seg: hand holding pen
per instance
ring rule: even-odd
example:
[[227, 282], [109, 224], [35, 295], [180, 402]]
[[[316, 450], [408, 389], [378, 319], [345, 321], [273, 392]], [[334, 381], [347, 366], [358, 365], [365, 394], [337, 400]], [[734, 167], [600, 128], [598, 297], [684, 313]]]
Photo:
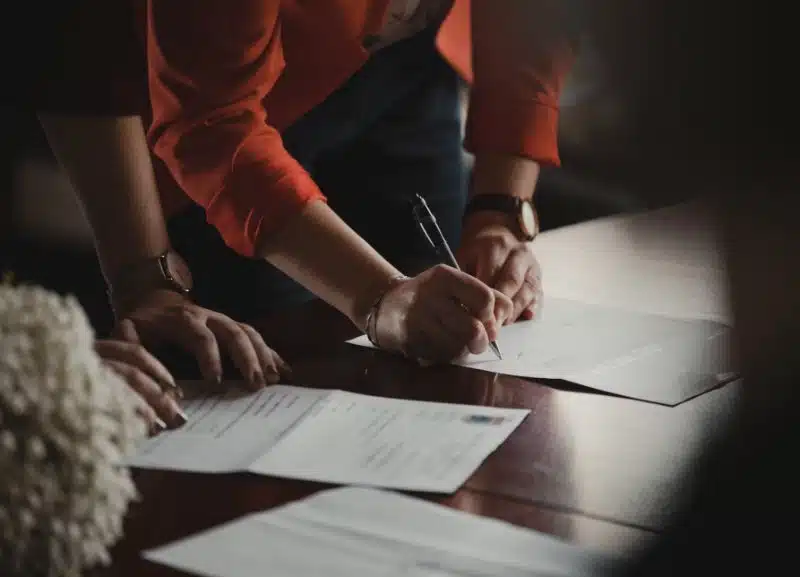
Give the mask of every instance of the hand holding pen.
[[[414, 217], [422, 233], [434, 251], [444, 259], [445, 263], [454, 269], [461, 271], [460, 267], [439, 226], [434, 215], [428, 206], [424, 198], [420, 195], [416, 195], [412, 206]], [[502, 359], [502, 355], [496, 342], [496, 331], [492, 330], [492, 334], [489, 338], [489, 347], [498, 359]], [[494, 297], [502, 300], [508, 298], [500, 293], [496, 293]], [[458, 301], [459, 306], [469, 311], [469, 307], [465, 303]]]
[[433, 267], [414, 277], [394, 282], [381, 296], [368, 319], [367, 334], [377, 347], [401, 352], [413, 359], [431, 362], [449, 362], [467, 353], [482, 354], [497, 336], [499, 325], [496, 319], [496, 308], [500, 307], [509, 315], [513, 305], [509, 299], [501, 295], [497, 297], [493, 290], [476, 278], [455, 268], [442, 264]]
[[389, 274], [381, 286], [373, 287], [368, 295], [368, 313], [361, 321], [367, 335], [378, 348], [400, 352], [413, 359], [430, 362], [449, 362], [468, 353], [479, 354], [484, 352], [496, 338], [499, 327], [498, 315], [510, 315], [514, 306], [509, 298], [494, 290], [473, 276], [452, 266], [442, 264], [433, 267], [412, 278]]

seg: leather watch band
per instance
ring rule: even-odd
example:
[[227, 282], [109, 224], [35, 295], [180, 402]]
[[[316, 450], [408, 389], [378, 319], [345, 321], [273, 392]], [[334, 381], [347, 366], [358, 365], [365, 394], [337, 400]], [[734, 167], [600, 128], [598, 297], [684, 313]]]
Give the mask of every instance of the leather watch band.
[[539, 231], [538, 218], [533, 203], [529, 200], [513, 196], [501, 194], [480, 194], [472, 197], [465, 208], [465, 217], [476, 212], [483, 211], [499, 212], [511, 217], [516, 225], [517, 233], [521, 239], [528, 242], [534, 240]]
[[518, 212], [521, 199], [512, 196], [500, 194], [480, 194], [472, 197], [467, 204], [465, 211], [465, 215], [479, 211], [493, 211], [500, 212], [515, 216]]

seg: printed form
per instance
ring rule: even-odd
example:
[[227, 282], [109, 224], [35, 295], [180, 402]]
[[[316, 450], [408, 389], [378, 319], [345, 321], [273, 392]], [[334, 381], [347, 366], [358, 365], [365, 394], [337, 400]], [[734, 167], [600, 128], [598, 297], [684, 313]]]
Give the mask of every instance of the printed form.
[[[675, 405], [734, 379], [736, 374], [731, 353], [731, 328], [715, 321], [679, 319], [562, 299], [546, 298], [540, 319], [503, 326], [496, 341], [504, 358], [498, 361], [489, 350], [481, 355], [471, 355], [455, 364], [502, 374], [530, 378], [562, 380], [627, 397], [668, 405]], [[363, 336], [349, 342], [358, 346], [373, 347], [367, 338]]]
[[600, 577], [611, 572], [615, 562], [613, 558], [569, 544], [544, 534], [410, 497], [376, 489], [348, 487], [324, 491], [303, 500], [262, 513], [251, 515], [180, 541], [143, 553], [146, 559], [175, 568], [212, 577], [244, 577], [314, 575], [329, 577], [515, 577]]
[[190, 421], [180, 429], [165, 432], [145, 442], [128, 462], [133, 467], [212, 473], [244, 471], [271, 476], [339, 484], [361, 485], [428, 492], [451, 493], [457, 490], [492, 452], [515, 430], [528, 414], [529, 410], [413, 401], [366, 396], [339, 390], [324, 390], [282, 385], [276, 385], [251, 394], [231, 392], [223, 396], [194, 399], [183, 404]]

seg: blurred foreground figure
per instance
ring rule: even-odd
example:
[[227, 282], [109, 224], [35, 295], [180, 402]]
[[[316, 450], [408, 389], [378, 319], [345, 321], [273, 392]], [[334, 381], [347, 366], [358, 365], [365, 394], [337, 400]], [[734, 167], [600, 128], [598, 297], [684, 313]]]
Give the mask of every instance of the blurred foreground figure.
[[796, 154], [789, 142], [796, 125], [796, 99], [781, 60], [793, 51], [779, 45], [792, 36], [779, 28], [792, 19], [750, 1], [723, 4], [682, 2], [613, 0], [591, 8], [591, 27], [611, 73], [611, 80], [627, 96], [637, 129], [636, 150], [629, 155], [631, 169], [644, 176], [641, 191], [654, 194], [691, 189], [709, 196], [717, 208], [729, 267], [731, 298], [736, 319], [737, 343], [745, 384], [738, 414], [725, 438], [709, 446], [687, 479], [685, 506], [668, 531], [626, 569], [629, 575], [773, 575], [791, 566], [794, 556], [791, 526], [799, 506], [800, 471], [794, 462], [800, 448], [800, 273]]
[[82, 309], [73, 297], [61, 297], [40, 287], [0, 284], [0, 407], [0, 574], [4, 577], [80, 577], [87, 568], [110, 562], [109, 548], [121, 537], [124, 518], [131, 500], [138, 495], [128, 470], [118, 464], [144, 438], [145, 426], [138, 413], [144, 404], [94, 351], [94, 334]]

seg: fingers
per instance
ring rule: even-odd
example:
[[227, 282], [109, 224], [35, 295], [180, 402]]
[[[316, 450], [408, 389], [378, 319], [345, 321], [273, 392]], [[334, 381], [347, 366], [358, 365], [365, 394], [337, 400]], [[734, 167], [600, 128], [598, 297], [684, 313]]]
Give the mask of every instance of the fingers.
[[532, 255], [525, 247], [519, 247], [509, 253], [509, 255], [493, 282], [493, 286], [499, 291], [511, 297], [519, 291], [525, 281], [528, 270], [532, 264]]
[[170, 337], [193, 355], [197, 361], [201, 373], [205, 379], [219, 385], [222, 380], [222, 364], [221, 355], [216, 337], [212, 331], [206, 324], [206, 320], [187, 307], [180, 311], [178, 318], [164, 325], [165, 336]]
[[285, 379], [291, 379], [292, 373], [291, 369], [287, 363], [273, 350], [268, 347], [260, 334], [256, 329], [249, 325], [241, 323], [240, 326], [248, 336], [255, 350], [260, 362], [268, 383], [273, 384], [278, 382], [282, 376]]
[[520, 318], [526, 310], [530, 310], [536, 295], [536, 290], [533, 284], [533, 281], [525, 280], [512, 299], [514, 307], [513, 319]]
[[448, 360], [455, 358], [465, 351], [475, 354], [480, 354], [486, 350], [491, 340], [483, 324], [478, 321], [454, 301], [447, 300], [439, 302], [437, 307], [432, 310], [432, 314], [442, 327], [452, 343], [447, 350], [453, 354]]
[[[436, 314], [431, 313], [420, 315], [409, 332], [409, 339], [404, 352], [410, 358], [434, 362], [448, 362], [460, 355], [463, 350], [463, 340], [458, 339], [445, 327]], [[462, 309], [461, 316], [468, 316]], [[458, 308], [457, 304], [453, 303], [454, 307]]]
[[463, 305], [479, 320], [484, 323], [495, 323], [494, 309], [495, 303], [495, 294], [490, 287], [476, 278], [462, 271], [443, 265], [438, 265], [431, 270], [432, 277], [440, 289], [444, 291], [445, 295]]
[[195, 358], [204, 378], [218, 385], [222, 382], [223, 371], [221, 353], [223, 349], [228, 354], [250, 388], [258, 389], [267, 384], [277, 383], [282, 375], [288, 378], [291, 372], [287, 364], [267, 346], [259, 333], [247, 325], [238, 322], [223, 314], [210, 311], [187, 302], [178, 306], [172, 305], [149, 311], [150, 315], [140, 315], [139, 320], [125, 319], [115, 328], [118, 337], [136, 344], [142, 339], [151, 344], [173, 344], [191, 353]]
[[[164, 393], [162, 389], [152, 377], [135, 366], [116, 359], [105, 359], [106, 364], [120, 376], [135, 391], [140, 395], [157, 416], [165, 422], [167, 426], [178, 427], [185, 423], [187, 419], [175, 400], [171, 395]], [[153, 422], [158, 429], [161, 425], [154, 418]]]
[[537, 288], [534, 293], [534, 297], [532, 303], [524, 310], [520, 316], [521, 319], [526, 320], [531, 320], [539, 318], [543, 306], [544, 296], [540, 278], [537, 281]]
[[511, 314], [506, 318], [508, 322], [513, 322], [526, 310], [532, 305], [537, 289], [537, 279], [538, 263], [529, 248], [521, 244], [510, 253], [505, 263], [498, 273], [493, 284], [494, 288], [511, 298], [513, 305]]
[[126, 319], [120, 322], [116, 328], [115, 334], [131, 342], [143, 341], [154, 345], [169, 344], [176, 345], [193, 356], [197, 362], [203, 378], [216, 384], [220, 384], [222, 380], [222, 361], [216, 338], [206, 324], [205, 314], [196, 313], [205, 311], [191, 305], [169, 307], [155, 315], [134, 320]]
[[128, 342], [140, 344], [141, 340], [134, 322], [131, 319], [127, 318], [118, 323], [114, 330], [114, 337]]
[[208, 317], [207, 322], [208, 327], [230, 355], [234, 363], [244, 378], [249, 388], [257, 390], [264, 387], [268, 381], [272, 384], [278, 381], [278, 374], [276, 366], [263, 365], [250, 337], [242, 325], [226, 316], [213, 314]]
[[107, 360], [117, 360], [133, 366], [146, 374], [164, 387], [174, 390], [179, 390], [173, 377], [169, 371], [156, 357], [151, 354], [141, 345], [117, 340], [96, 340], [95, 349], [100, 356]]
[[147, 425], [150, 435], [156, 435], [169, 427], [144, 400], [140, 395], [138, 395], [140, 403], [135, 412], [144, 420]]
[[[157, 415], [155, 411], [138, 392], [128, 385], [135, 398], [134, 405], [135, 413], [146, 423], [150, 435], [155, 435], [167, 429], [168, 425]], [[124, 380], [116, 369], [112, 366], [113, 362], [104, 361], [104, 363], [111, 371]]]
[[[493, 289], [495, 293], [495, 318], [499, 327], [510, 322], [514, 317], [514, 304], [511, 298], [499, 291]], [[496, 336], [491, 339], [494, 340]]]

